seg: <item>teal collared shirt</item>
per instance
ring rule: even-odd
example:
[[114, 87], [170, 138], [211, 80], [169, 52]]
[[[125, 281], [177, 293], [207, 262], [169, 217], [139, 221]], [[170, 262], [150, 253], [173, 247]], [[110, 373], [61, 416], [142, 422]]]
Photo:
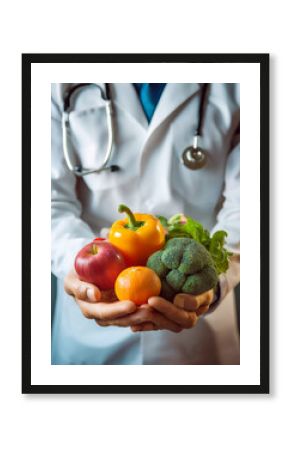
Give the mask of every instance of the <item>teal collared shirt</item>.
[[145, 114], [147, 118], [148, 122], [150, 122], [163, 91], [167, 83], [133, 83], [137, 92], [142, 106]]

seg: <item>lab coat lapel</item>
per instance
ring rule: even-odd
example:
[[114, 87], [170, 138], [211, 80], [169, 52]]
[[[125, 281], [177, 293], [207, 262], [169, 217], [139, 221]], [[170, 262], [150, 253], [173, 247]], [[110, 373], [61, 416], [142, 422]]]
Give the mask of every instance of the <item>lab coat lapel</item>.
[[166, 85], [158, 103], [150, 123], [148, 132], [150, 134], [168, 117], [180, 106], [188, 99], [200, 90], [200, 84], [194, 83], [170, 83]]
[[149, 125], [137, 93], [132, 83], [114, 83], [112, 86], [112, 101], [125, 112], [131, 116], [141, 125], [143, 129], [148, 131], [148, 136], [168, 117], [180, 106], [188, 99], [200, 90], [200, 84], [196, 83], [168, 83], [164, 89], [153, 115], [153, 116]]
[[146, 130], [148, 129], [149, 125], [141, 104], [137, 93], [132, 83], [114, 83], [112, 86], [112, 99], [115, 104], [119, 107], [126, 113], [134, 117], [135, 120]]

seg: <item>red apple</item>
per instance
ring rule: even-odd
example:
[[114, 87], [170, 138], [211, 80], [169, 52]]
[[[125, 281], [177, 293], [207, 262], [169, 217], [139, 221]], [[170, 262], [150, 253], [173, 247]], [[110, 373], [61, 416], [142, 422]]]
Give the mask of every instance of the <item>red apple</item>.
[[118, 249], [115, 248], [112, 244], [105, 240], [99, 239], [95, 239], [94, 241], [88, 244], [79, 251], [75, 259], [75, 269], [80, 279], [93, 284], [102, 290], [114, 289], [114, 283], [119, 273], [127, 267], [123, 256]]

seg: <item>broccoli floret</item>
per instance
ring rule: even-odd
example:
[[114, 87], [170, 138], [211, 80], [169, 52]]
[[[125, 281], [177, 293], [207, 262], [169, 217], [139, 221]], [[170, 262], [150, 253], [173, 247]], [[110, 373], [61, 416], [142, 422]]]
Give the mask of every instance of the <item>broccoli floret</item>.
[[182, 260], [184, 252], [187, 246], [191, 244], [192, 239], [188, 238], [174, 238], [167, 242], [165, 249], [164, 249], [161, 257], [162, 261], [165, 265], [166, 266], [171, 269], [177, 269], [179, 266]]
[[203, 246], [196, 242], [197, 241], [192, 240], [192, 242], [185, 248], [179, 269], [182, 273], [187, 274], [192, 274], [201, 271], [205, 266], [210, 265], [211, 258], [207, 250]]
[[[172, 247], [176, 247], [185, 249], [186, 247], [192, 243], [193, 239], [191, 238], [184, 238], [176, 237], [178, 238], [173, 238], [168, 241], [166, 245], [166, 249], [168, 249]], [[194, 242], [196, 242], [195, 240]]]
[[174, 292], [180, 292], [183, 286], [186, 281], [186, 275], [182, 273], [179, 269], [173, 269], [167, 274], [166, 279], [167, 283], [176, 291]]
[[162, 253], [161, 259], [165, 266], [166, 266], [170, 269], [175, 269], [179, 267], [182, 257], [183, 253], [183, 249], [174, 249], [174, 251], [171, 250], [173, 249], [166, 249], [168, 250], [164, 250], [163, 255]]
[[155, 271], [161, 280], [162, 286], [161, 295], [170, 300], [172, 300], [176, 293], [181, 292], [196, 295], [215, 287], [218, 281], [218, 276], [211, 256], [204, 246], [191, 238], [173, 238], [168, 241], [163, 250], [157, 252], [150, 256], [147, 263], [148, 267]]
[[210, 266], [208, 266], [193, 275], [189, 275], [184, 283], [182, 288], [182, 292], [185, 293], [197, 295], [215, 287], [218, 281], [218, 277], [216, 272], [214, 268]]
[[155, 271], [155, 272], [160, 278], [164, 278], [166, 276], [170, 269], [164, 265], [161, 259], [161, 257], [163, 253], [162, 251], [157, 251], [148, 258], [147, 265], [148, 267]]

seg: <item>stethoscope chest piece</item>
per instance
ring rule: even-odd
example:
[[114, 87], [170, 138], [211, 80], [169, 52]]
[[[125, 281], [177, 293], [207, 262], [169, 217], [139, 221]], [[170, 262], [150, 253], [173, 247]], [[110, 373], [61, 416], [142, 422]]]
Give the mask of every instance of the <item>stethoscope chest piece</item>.
[[181, 160], [184, 166], [191, 170], [197, 170], [203, 168], [206, 164], [207, 158], [205, 152], [199, 147], [188, 146], [183, 152]]
[[206, 95], [209, 85], [208, 83], [204, 83], [202, 87], [200, 102], [199, 107], [199, 119], [198, 124], [193, 137], [193, 141], [191, 146], [185, 148], [182, 154], [181, 159], [181, 163], [190, 170], [197, 170], [202, 168], [206, 165], [207, 161], [207, 157], [206, 153], [199, 145], [199, 141], [202, 137], [202, 129], [204, 120], [206, 99]]

